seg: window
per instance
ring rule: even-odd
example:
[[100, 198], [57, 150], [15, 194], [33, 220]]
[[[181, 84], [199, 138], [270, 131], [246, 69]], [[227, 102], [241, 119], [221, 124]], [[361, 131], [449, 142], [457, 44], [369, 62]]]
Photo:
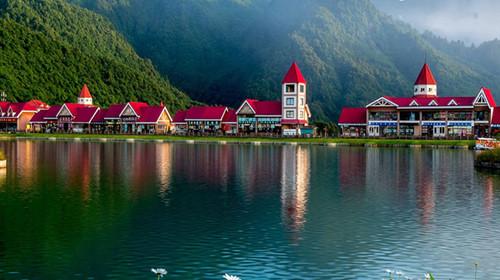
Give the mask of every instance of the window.
[[420, 92], [424, 92], [425, 90], [425, 88], [421, 88], [420, 91]]
[[429, 88], [429, 92], [432, 92], [433, 89], [431, 88]]
[[287, 111], [286, 112], [286, 118], [291, 119], [293, 119], [295, 116], [294, 111], [289, 110]]
[[305, 86], [304, 85], [300, 85], [300, 92], [303, 93], [305, 92]]
[[294, 106], [295, 104], [295, 99], [293, 98], [286, 98], [286, 105], [289, 106]]
[[293, 84], [290, 84], [286, 85], [286, 91], [287, 93], [291, 93], [295, 92], [295, 85]]
[[302, 119], [304, 118], [304, 111], [300, 111], [299, 114], [299, 118]]
[[415, 92], [418, 92], [418, 88], [415, 88]]
[[300, 105], [303, 106], [304, 104], [304, 98], [300, 98]]

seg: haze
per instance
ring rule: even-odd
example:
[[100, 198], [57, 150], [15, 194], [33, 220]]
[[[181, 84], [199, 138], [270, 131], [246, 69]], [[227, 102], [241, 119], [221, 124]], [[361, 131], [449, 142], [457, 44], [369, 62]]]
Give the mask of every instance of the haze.
[[375, 5], [383, 11], [399, 19], [409, 23], [414, 27], [421, 31], [429, 30], [437, 35], [453, 40], [459, 40], [469, 44], [472, 43], [477, 44], [497, 38], [500, 38], [500, 29], [497, 27], [500, 23], [500, 1], [496, 0], [372, 0]]

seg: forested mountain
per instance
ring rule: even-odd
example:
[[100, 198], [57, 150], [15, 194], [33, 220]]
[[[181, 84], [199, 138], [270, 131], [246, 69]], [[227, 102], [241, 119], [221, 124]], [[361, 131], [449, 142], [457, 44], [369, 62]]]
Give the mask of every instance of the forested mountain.
[[[440, 95], [473, 95], [482, 85], [491, 87], [497, 94], [500, 90], [500, 82], [496, 74], [498, 69], [489, 58], [482, 62], [472, 62], [453, 52], [453, 44], [446, 42], [439, 44], [414, 30], [409, 26], [378, 11], [369, 0], [133, 0], [74, 0], [83, 6], [100, 13], [109, 18], [128, 39], [140, 55], [151, 59], [162, 73], [168, 75], [173, 84], [190, 94], [193, 98], [211, 103], [219, 103], [236, 106], [245, 97], [278, 99], [280, 95], [280, 80], [292, 61], [297, 61], [309, 82], [309, 102], [316, 118], [328, 118], [335, 121], [342, 106], [359, 106], [380, 95], [411, 95], [413, 83], [426, 57], [438, 79]], [[493, 46], [489, 51], [493, 59], [498, 60], [497, 47]], [[485, 50], [466, 49], [477, 54]]]
[[129, 100], [138, 100], [156, 103], [163, 101], [172, 109], [183, 108], [191, 102], [189, 97], [174, 87], [156, 71], [152, 63], [139, 57], [121, 34], [117, 32], [109, 21], [100, 15], [63, 0], [0, 0], [0, 91], [6, 91], [10, 100], [26, 100], [34, 97], [50, 103], [69, 101], [74, 102], [83, 83], [88, 83], [97, 103], [102, 105]]

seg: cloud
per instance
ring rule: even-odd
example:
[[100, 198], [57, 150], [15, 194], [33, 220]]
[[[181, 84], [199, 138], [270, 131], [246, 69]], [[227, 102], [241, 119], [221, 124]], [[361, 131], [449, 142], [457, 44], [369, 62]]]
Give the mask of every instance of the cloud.
[[376, 6], [385, 12], [393, 16], [409, 23], [420, 31], [429, 30], [436, 34], [452, 40], [460, 40], [469, 43], [479, 43], [497, 38], [500, 38], [500, 5], [500, 1], [496, 0], [388, 0], [372, 0]]

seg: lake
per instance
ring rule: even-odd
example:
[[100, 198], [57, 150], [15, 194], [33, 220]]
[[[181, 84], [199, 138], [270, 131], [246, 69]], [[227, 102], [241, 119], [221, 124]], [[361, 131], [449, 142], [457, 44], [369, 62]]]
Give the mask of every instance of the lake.
[[474, 279], [474, 263], [479, 263], [477, 279], [500, 279], [500, 176], [476, 171], [473, 167], [474, 151], [441, 149], [367, 148], [317, 146], [159, 143], [104, 143], [18, 140], [0, 142], [9, 160], [7, 170], [0, 171], [0, 279], [156, 279], [149, 269], [164, 266], [169, 272], [166, 279], [220, 279], [224, 273], [235, 274], [244, 279], [383, 279], [386, 269], [400, 270], [412, 278], [422, 278], [425, 272], [433, 272], [438, 279]]

